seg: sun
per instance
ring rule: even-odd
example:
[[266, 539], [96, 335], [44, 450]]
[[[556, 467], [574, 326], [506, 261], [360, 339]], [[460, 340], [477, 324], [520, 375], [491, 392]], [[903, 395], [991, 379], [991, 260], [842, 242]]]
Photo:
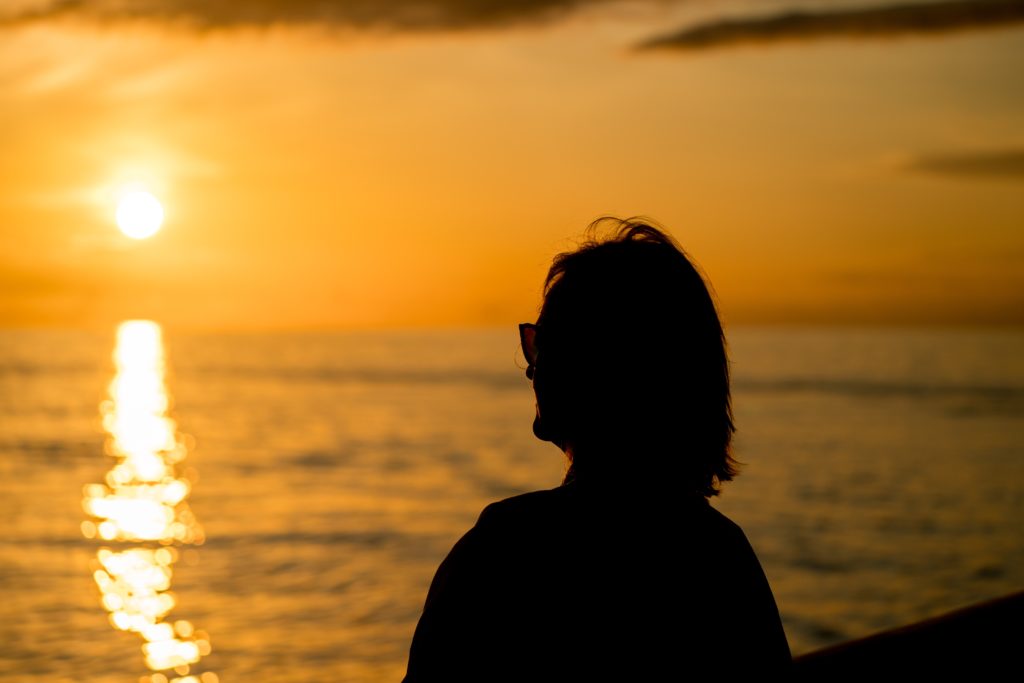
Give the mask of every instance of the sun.
[[139, 240], [145, 239], [155, 234], [160, 228], [164, 218], [163, 208], [158, 199], [148, 191], [140, 189], [134, 189], [124, 193], [121, 197], [116, 212], [116, 223], [123, 234], [131, 238]]

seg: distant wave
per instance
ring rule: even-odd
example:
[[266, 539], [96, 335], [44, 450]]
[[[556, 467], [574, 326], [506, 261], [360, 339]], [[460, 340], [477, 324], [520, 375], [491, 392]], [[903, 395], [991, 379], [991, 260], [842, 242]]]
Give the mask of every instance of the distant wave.
[[58, 363], [50, 361], [36, 363], [23, 361], [9, 362], [0, 362], [0, 378], [4, 375], [30, 376], [52, 374], [100, 373], [107, 372], [107, 369], [86, 363]]
[[[379, 547], [398, 542], [421, 542], [428, 545], [435, 541], [448, 541], [451, 535], [443, 532], [428, 533], [422, 532], [408, 532], [396, 529], [390, 530], [338, 531], [327, 530], [318, 532], [295, 530], [260, 533], [220, 533], [214, 538], [207, 539], [206, 545], [226, 549], [256, 545], [266, 548], [278, 545], [290, 546], [303, 545], [326, 546], [349, 545], [364, 547]], [[29, 546], [52, 547], [91, 547], [88, 540], [73, 533], [60, 533], [50, 536], [36, 536], [29, 538], [10, 538], [0, 541], [0, 548], [13, 545], [23, 549]], [[112, 540], [111, 547], [123, 547], [121, 543]]]
[[318, 382], [342, 384], [417, 384], [482, 385], [500, 389], [519, 388], [528, 383], [521, 371], [455, 370], [436, 368], [397, 368], [375, 367], [371, 368], [317, 367], [265, 367], [243, 366], [195, 366], [179, 370], [178, 376], [197, 375], [208, 377], [228, 377], [278, 380], [284, 382]]
[[65, 460], [94, 460], [97, 456], [97, 447], [102, 447], [102, 438], [98, 437], [96, 441], [90, 442], [77, 440], [15, 438], [0, 436], [0, 453], [5, 457], [43, 458], [47, 463], [52, 463]]
[[772, 379], [747, 379], [739, 378], [733, 381], [733, 391], [747, 393], [809, 393], [832, 394], [871, 397], [967, 398], [998, 401], [1024, 400], [1024, 386], [984, 384], [947, 384], [920, 382], [915, 383], [877, 380], [796, 378]]

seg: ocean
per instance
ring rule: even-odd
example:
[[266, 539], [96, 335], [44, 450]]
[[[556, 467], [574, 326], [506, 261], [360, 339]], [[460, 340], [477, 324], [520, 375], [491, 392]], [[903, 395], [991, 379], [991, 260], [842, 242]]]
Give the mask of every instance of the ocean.
[[[0, 680], [37, 682], [398, 681], [431, 577], [439, 562], [488, 502], [523, 492], [557, 486], [565, 470], [560, 451], [532, 436], [533, 400], [514, 329], [296, 334], [185, 335], [139, 320], [102, 333], [67, 330], [0, 330]], [[745, 529], [771, 582], [795, 655], [1024, 588], [1024, 329], [878, 329], [781, 327], [729, 329], [740, 476], [712, 503]]]

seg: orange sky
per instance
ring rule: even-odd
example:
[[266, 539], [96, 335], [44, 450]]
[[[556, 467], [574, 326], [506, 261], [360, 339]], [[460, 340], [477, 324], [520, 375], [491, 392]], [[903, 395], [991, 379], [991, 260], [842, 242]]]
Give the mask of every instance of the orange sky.
[[[198, 2], [147, 0], [139, 16], [120, 17], [117, 3], [97, 2], [56, 14], [0, 15], [0, 326], [105, 324], [136, 316], [175, 326], [214, 329], [325, 328], [510, 324], [534, 315], [547, 262], [600, 214], [649, 215], [668, 227], [710, 275], [729, 323], [1024, 324], [1024, 94], [1020, 79], [1024, 24], [955, 28], [938, 35], [850, 35], [826, 26], [824, 36], [768, 36], [756, 21], [742, 43], [638, 52], [636, 44], [721, 19], [721, 2], [597, 4], [573, 11], [558, 2], [522, 17], [462, 15], [463, 4], [434, 0], [440, 19], [408, 26], [408, 15], [374, 17], [368, 28], [346, 13], [300, 15], [306, 4], [261, 3], [266, 16], [205, 17]], [[162, 200], [168, 217], [160, 233], [139, 243], [120, 235], [113, 220], [117, 191], [141, 180]], [[733, 19], [801, 5], [780, 1], [728, 4]]]

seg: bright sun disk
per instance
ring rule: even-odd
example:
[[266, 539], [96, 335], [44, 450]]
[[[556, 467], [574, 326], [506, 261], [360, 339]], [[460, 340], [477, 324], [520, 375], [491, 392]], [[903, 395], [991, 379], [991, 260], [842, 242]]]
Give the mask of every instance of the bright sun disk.
[[122, 233], [131, 238], [140, 240], [150, 237], [158, 231], [163, 221], [164, 213], [162, 206], [155, 196], [144, 190], [132, 190], [124, 194], [119, 202], [116, 214], [116, 222]]

